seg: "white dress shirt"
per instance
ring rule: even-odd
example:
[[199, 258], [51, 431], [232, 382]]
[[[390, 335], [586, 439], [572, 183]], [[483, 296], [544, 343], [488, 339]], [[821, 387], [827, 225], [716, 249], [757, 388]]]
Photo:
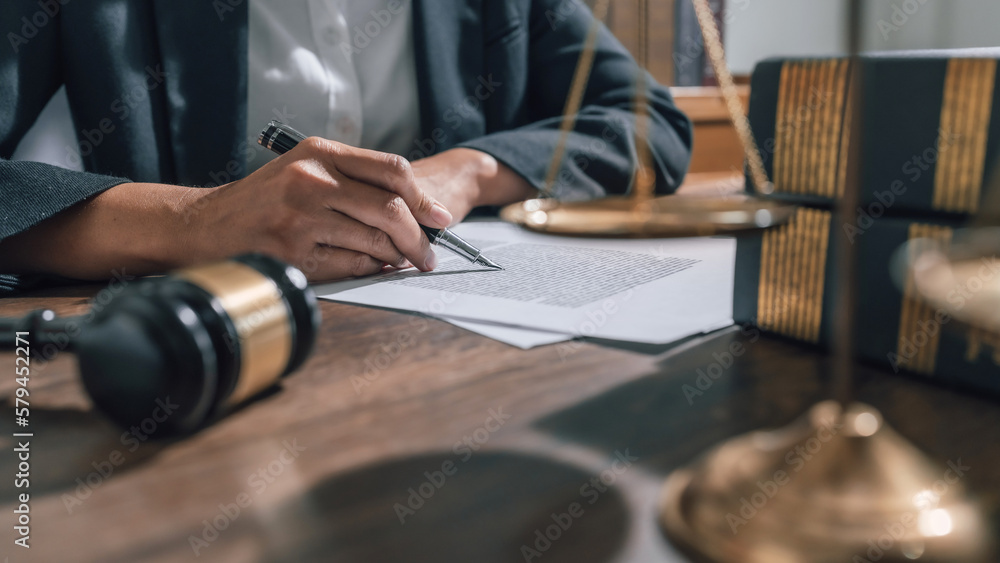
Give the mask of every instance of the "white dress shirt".
[[[419, 138], [420, 124], [416, 74], [413, 51], [412, 8], [411, 0], [249, 0], [247, 137], [255, 148], [257, 135], [270, 119], [279, 119], [308, 135], [318, 135], [352, 145], [405, 155]], [[76, 170], [83, 170], [65, 91], [60, 88], [14, 153], [14, 159], [44, 162]], [[248, 174], [275, 157], [261, 148], [248, 161]]]
[[[415, 65], [413, 53], [412, 6], [410, 0], [251, 0], [249, 4], [248, 93], [247, 132], [253, 137], [272, 119], [280, 119], [307, 135], [316, 135], [355, 146], [402, 154], [411, 150], [420, 133], [420, 125]], [[274, 157], [259, 150], [249, 163], [250, 172]]]

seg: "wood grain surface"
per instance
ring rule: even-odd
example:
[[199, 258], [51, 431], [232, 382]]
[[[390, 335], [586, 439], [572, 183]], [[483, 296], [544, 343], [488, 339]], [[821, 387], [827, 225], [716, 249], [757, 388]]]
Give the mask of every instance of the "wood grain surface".
[[[4, 404], [0, 424], [3, 553], [11, 561], [171, 562], [176, 561], [302, 562], [307, 561], [543, 561], [683, 561], [656, 527], [656, 496], [665, 475], [720, 440], [756, 428], [786, 424], [823, 396], [828, 363], [823, 353], [733, 328], [671, 347], [626, 347], [604, 342], [578, 342], [522, 351], [435, 320], [326, 302], [318, 349], [305, 366], [276, 389], [195, 435], [173, 442], [128, 440], [92, 408], [76, 377], [74, 358], [67, 356], [34, 368], [31, 384], [31, 552], [13, 546], [14, 472], [13, 355], [0, 353], [0, 396]], [[886, 420], [943, 466], [954, 460], [970, 467], [963, 482], [994, 513], [1000, 499], [1000, 407], [995, 400], [861, 368], [859, 397], [883, 410]], [[100, 286], [59, 288], [0, 302], [0, 316], [17, 316], [35, 308], [50, 308], [62, 315], [83, 313]], [[698, 396], [689, 394], [701, 373], [719, 374]], [[745, 352], [734, 357], [732, 343], [740, 343]], [[541, 541], [547, 530], [558, 539]]]

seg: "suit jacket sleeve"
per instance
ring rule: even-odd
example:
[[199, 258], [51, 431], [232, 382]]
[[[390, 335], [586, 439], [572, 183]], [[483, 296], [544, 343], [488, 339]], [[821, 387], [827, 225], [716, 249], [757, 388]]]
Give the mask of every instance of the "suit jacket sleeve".
[[0, 8], [0, 39], [6, 43], [0, 49], [0, 240], [19, 233], [69, 207], [114, 186], [129, 181], [121, 178], [71, 171], [39, 163], [9, 160], [20, 141], [62, 82], [59, 31], [59, 2], [2, 2]]
[[[530, 124], [512, 130], [496, 132], [460, 145], [490, 154], [525, 178], [536, 188], [543, 189], [551, 157], [559, 141], [562, 117], [572, 78], [594, 15], [577, 0], [536, 0], [532, 5], [529, 24], [528, 100]], [[636, 160], [634, 102], [637, 64], [623, 47], [602, 24], [596, 47], [594, 64], [574, 129], [569, 136], [561, 169], [551, 195], [564, 199], [583, 199], [627, 192], [634, 174]], [[647, 108], [650, 117], [649, 142], [657, 175], [657, 193], [669, 193], [679, 185], [688, 167], [692, 140], [691, 123], [675, 106], [668, 90], [646, 74], [650, 86]], [[568, 10], [567, 4], [576, 5], [576, 9]]]

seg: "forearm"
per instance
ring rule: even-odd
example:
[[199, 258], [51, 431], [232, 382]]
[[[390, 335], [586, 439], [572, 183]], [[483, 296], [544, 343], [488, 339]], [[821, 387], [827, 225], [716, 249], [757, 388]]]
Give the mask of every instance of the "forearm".
[[[550, 190], [548, 194], [560, 199], [587, 199], [628, 192], [636, 167], [636, 135], [635, 105], [638, 66], [626, 50], [605, 27], [601, 26], [594, 46], [592, 66], [571, 133], [564, 137], [562, 131], [566, 101], [573, 87], [577, 64], [594, 22], [593, 15], [580, 4], [566, 13], [563, 0], [533, 0], [531, 4], [529, 57], [524, 100], [528, 115], [488, 131], [484, 136], [463, 141], [460, 146], [487, 152], [507, 164], [536, 188]], [[689, 120], [677, 109], [668, 91], [648, 77], [644, 111], [650, 119], [641, 143], [647, 143], [654, 160], [658, 193], [670, 193], [679, 185], [690, 161], [691, 127]], [[553, 184], [548, 186], [552, 158], [558, 147], [563, 155]]]
[[412, 163], [414, 174], [418, 185], [445, 205], [451, 212], [456, 222], [461, 221], [474, 207], [502, 205], [534, 197], [538, 192], [528, 181], [488, 153], [470, 148], [455, 148]]
[[157, 273], [197, 260], [199, 250], [189, 241], [191, 230], [186, 223], [188, 206], [208, 192], [204, 189], [154, 184], [125, 183], [110, 189], [36, 225], [26, 231], [0, 241], [0, 262], [7, 273], [51, 273], [81, 279], [106, 279], [115, 271], [127, 270], [128, 274], [139, 275]]
[[84, 279], [105, 279], [124, 269], [131, 275], [151, 274], [250, 252], [265, 253], [301, 269], [312, 282], [375, 274], [387, 266], [405, 267], [411, 264], [426, 272], [434, 268], [436, 257], [419, 224], [442, 229], [454, 219], [445, 208], [418, 187], [409, 163], [399, 156], [360, 149], [313, 137], [245, 178], [214, 188], [190, 188], [156, 184], [120, 184], [77, 204], [0, 242], [0, 271], [7, 273], [49, 273]]
[[[481, 153], [483, 160], [483, 165], [479, 177], [475, 206], [499, 206], [536, 197], [539, 193], [528, 181], [512, 169], [486, 153]], [[470, 149], [457, 149], [461, 150], [472, 150]]]
[[[400, 253], [386, 242], [393, 252], [382, 252], [358, 245], [358, 240], [371, 242], [374, 231], [350, 218], [382, 218], [384, 206], [370, 200], [373, 193], [391, 201], [393, 193], [367, 189], [350, 180], [320, 182], [302, 171], [315, 169], [287, 156], [285, 164], [296, 164], [294, 170], [275, 164], [242, 181], [211, 189], [132, 183], [121, 184], [80, 203], [20, 233], [0, 241], [0, 264], [4, 273], [51, 273], [79, 279], [106, 279], [124, 270], [131, 275], [155, 274], [180, 267], [252, 251], [268, 253], [297, 265], [310, 258], [317, 243], [342, 250], [309, 277], [327, 279], [375, 272], [385, 263], [395, 264], [398, 260], [382, 256]], [[414, 182], [442, 200], [448, 208], [460, 207], [457, 219], [477, 205], [500, 205], [532, 197], [537, 193], [524, 179], [490, 155], [469, 149], [456, 149], [413, 164]], [[427, 244], [422, 235], [392, 239], [399, 246]], [[411, 261], [427, 269], [421, 247], [406, 251]], [[433, 226], [442, 223], [429, 215], [429, 204], [421, 206], [421, 219]], [[359, 252], [370, 252], [381, 260], [358, 261]], [[377, 164], [370, 164], [372, 177], [386, 177]], [[345, 200], [335, 206], [325, 201], [334, 195]], [[355, 157], [340, 155], [345, 164]], [[308, 191], [303, 184], [315, 184]]]

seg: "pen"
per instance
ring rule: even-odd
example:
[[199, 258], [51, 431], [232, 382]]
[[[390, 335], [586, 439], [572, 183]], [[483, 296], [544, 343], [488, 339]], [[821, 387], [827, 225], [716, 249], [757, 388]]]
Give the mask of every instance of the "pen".
[[[448, 229], [436, 229], [421, 225], [422, 229], [431, 243], [451, 251], [473, 263], [492, 268], [503, 270], [503, 268], [491, 260], [482, 255], [481, 251]], [[307, 137], [291, 127], [277, 120], [272, 120], [258, 137], [258, 144], [280, 155], [286, 153]]]

